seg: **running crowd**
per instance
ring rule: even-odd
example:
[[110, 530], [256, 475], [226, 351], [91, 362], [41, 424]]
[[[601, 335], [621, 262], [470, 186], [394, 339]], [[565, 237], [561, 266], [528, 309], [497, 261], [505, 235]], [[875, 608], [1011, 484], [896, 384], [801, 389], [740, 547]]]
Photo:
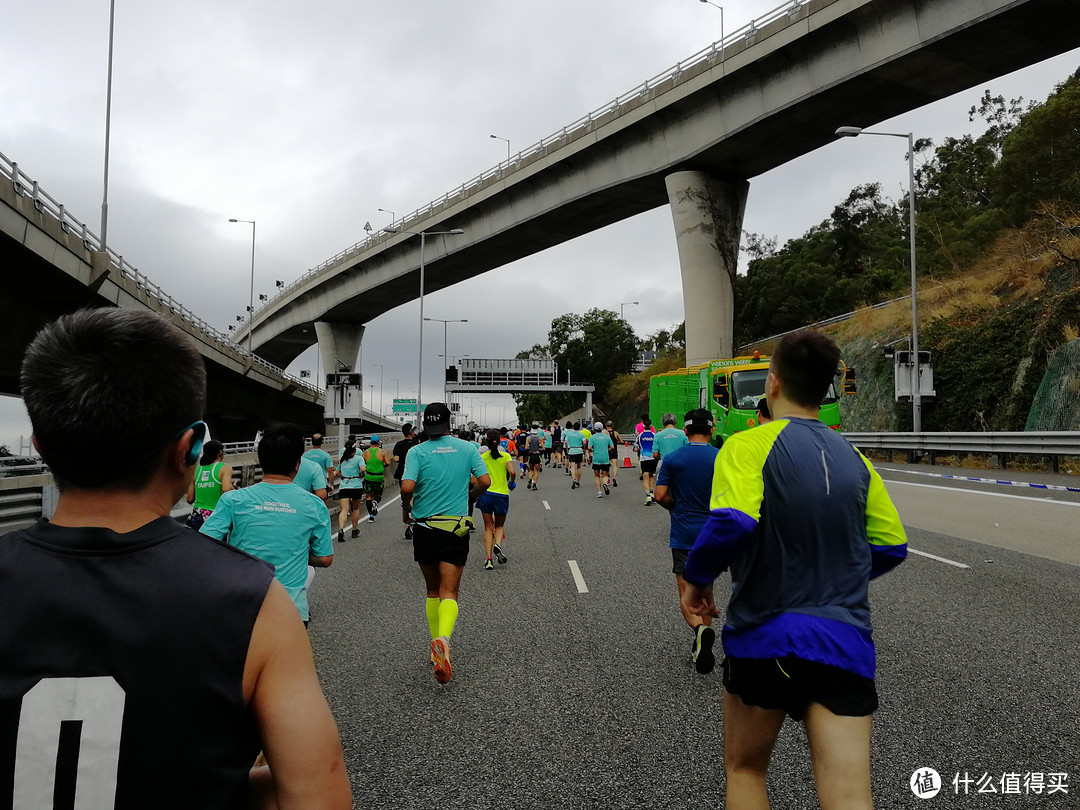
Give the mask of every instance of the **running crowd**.
[[[0, 783], [0, 806], [47, 806], [86, 801], [127, 810], [154, 794], [156, 807], [351, 807], [350, 789], [337, 728], [319, 684], [307, 635], [309, 591], [316, 569], [332, 565], [334, 553], [329, 500], [338, 488], [337, 542], [360, 537], [361, 503], [370, 524], [377, 519], [389, 472], [400, 488], [402, 522], [424, 580], [432, 672], [440, 684], [452, 680], [450, 640], [458, 617], [458, 593], [478, 509], [483, 519], [484, 570], [506, 563], [506, 518], [517, 481], [538, 492], [545, 467], [565, 471], [572, 491], [581, 488], [582, 468], [591, 469], [597, 499], [609, 498], [630, 450], [610, 422], [554, 424], [455, 436], [446, 403], [427, 405], [418, 436], [410, 424], [390, 452], [374, 434], [362, 444], [352, 435], [334, 460], [315, 433], [309, 450], [299, 427], [274, 424], [257, 438], [262, 481], [241, 489], [204, 421], [205, 375], [202, 358], [185, 335], [156, 314], [101, 308], [63, 316], [38, 333], [22, 362], [22, 388], [38, 451], [51, 468], [61, 494], [52, 517], [0, 541], [0, 758], [15, 763], [14, 782]], [[757, 426], [718, 444], [708, 409], [664, 415], [658, 432], [645, 416], [634, 430], [644, 502], [670, 511], [669, 543], [680, 609], [692, 635], [690, 659], [703, 676], [715, 668], [713, 581], [730, 570], [731, 589], [722, 632], [726, 787], [729, 807], [768, 807], [765, 772], [785, 715], [805, 723], [821, 807], [870, 807], [870, 722], [877, 705], [868, 582], [904, 561], [907, 542], [897, 514], [874, 467], [850, 443], [818, 421], [818, 410], [841, 357], [832, 340], [808, 330], [783, 337], [773, 353]], [[122, 466], [96, 461], [100, 436], [124, 436], [131, 455]], [[184, 494], [193, 508], [184, 528], [169, 513]], [[112, 763], [91, 771], [82, 762]], [[169, 768], [157, 761], [168, 750]]]

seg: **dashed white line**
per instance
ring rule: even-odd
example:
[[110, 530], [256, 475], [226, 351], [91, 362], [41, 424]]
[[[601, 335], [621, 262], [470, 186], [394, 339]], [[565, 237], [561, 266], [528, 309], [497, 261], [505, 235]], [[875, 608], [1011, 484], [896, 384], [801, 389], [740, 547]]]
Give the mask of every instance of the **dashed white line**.
[[1062, 501], [1050, 498], [1044, 498], [978, 490], [902, 481], [898, 481], [891, 479], [886, 479], [886, 484], [940, 490], [960, 495], [971, 495], [1000, 498], [1022, 500], [1044, 504], [1049, 504], [1076, 508], [1080, 508], [1080, 502]]
[[551, 510], [551, 506], [546, 500], [542, 501], [542, 502], [546, 510]]
[[576, 560], [569, 560], [568, 563], [573, 577], [576, 584], [578, 593], [588, 593], [588, 589]]
[[935, 555], [914, 549], [909, 546], [908, 551], [912, 553], [963, 569], [970, 569], [969, 565], [964, 564]]

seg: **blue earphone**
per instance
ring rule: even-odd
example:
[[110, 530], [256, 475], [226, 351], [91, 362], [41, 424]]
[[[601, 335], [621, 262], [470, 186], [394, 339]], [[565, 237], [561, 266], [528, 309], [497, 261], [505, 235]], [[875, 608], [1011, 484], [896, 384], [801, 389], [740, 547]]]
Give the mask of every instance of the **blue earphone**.
[[203, 446], [206, 442], [210, 440], [210, 433], [208, 425], [203, 420], [192, 424], [184, 428], [181, 434], [190, 428], [193, 431], [192, 442], [185, 456], [185, 462], [190, 466], [194, 466], [198, 464], [201, 458]]

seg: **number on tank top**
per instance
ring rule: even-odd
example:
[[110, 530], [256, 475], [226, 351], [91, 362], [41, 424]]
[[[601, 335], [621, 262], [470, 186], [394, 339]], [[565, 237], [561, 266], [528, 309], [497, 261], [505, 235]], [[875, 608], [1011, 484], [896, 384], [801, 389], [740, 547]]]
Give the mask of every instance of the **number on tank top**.
[[39, 681], [23, 698], [18, 730], [14, 775], [14, 810], [36, 810], [58, 806], [55, 802], [65, 796], [70, 797], [62, 806], [90, 810], [107, 810], [114, 808], [120, 743], [126, 694], [113, 678], [107, 677], [49, 678]]

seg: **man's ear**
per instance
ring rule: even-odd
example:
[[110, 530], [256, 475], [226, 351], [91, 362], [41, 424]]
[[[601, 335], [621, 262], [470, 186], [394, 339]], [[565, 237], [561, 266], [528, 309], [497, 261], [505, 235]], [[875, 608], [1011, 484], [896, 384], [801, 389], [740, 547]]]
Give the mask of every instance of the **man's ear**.
[[765, 383], [766, 400], [771, 403], [782, 393], [779, 378], [770, 368]]
[[194, 430], [189, 428], [180, 437], [173, 446], [169, 454], [169, 461], [170, 465], [174, 470], [185, 472], [192, 466], [189, 462], [189, 457], [194, 439]]
[[35, 434], [32, 433], [30, 439], [31, 437], [31, 443], [34, 449], [40, 457], [42, 455], [41, 448], [38, 440]]

